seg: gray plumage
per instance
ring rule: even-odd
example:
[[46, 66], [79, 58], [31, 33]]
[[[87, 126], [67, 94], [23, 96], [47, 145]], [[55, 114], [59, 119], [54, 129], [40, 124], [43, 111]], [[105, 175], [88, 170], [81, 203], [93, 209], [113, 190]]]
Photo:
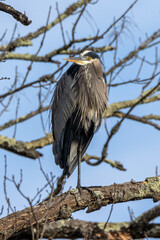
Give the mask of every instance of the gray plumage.
[[55, 89], [53, 98], [52, 109], [52, 128], [54, 141], [53, 144], [53, 152], [55, 157], [55, 161], [60, 167], [64, 169], [64, 175], [70, 176], [74, 170], [78, 163], [78, 148], [81, 143], [82, 150], [82, 157], [85, 152], [95, 132], [98, 128], [101, 122], [102, 115], [107, 105], [107, 88], [102, 66], [101, 62], [97, 54], [93, 52], [86, 51], [80, 56], [84, 57], [81, 59], [84, 60], [84, 64], [82, 66], [82, 61], [80, 62], [73, 63], [69, 69], [65, 72], [58, 82]]

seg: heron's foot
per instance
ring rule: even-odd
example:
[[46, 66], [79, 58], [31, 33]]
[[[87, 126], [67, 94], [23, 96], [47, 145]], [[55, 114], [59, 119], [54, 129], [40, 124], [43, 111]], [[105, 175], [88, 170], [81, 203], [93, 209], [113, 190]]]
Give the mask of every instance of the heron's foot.
[[82, 194], [82, 189], [86, 190], [93, 196], [95, 196], [94, 190], [93, 192], [90, 188], [83, 186], [77, 186], [77, 188], [80, 194]]

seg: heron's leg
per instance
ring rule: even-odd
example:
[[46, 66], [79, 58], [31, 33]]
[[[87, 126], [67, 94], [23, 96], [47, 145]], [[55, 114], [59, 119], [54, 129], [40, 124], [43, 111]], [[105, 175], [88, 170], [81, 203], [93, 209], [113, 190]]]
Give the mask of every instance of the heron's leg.
[[78, 146], [78, 176], [77, 187], [80, 193], [81, 193], [81, 188], [80, 190], [81, 186], [81, 165], [82, 151], [82, 147], [81, 140]]
[[84, 189], [91, 193], [94, 197], [95, 196], [94, 192], [90, 189], [86, 187], [82, 187], [81, 184], [81, 166], [82, 152], [82, 144], [80, 140], [78, 147], [78, 176], [77, 187], [79, 191], [80, 195], [81, 193], [81, 189]]

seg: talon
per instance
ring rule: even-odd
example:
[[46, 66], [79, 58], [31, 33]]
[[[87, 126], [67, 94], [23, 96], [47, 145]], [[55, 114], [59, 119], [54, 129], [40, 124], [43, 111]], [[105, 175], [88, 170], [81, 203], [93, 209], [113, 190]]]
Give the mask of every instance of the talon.
[[94, 190], [93, 192], [90, 188], [82, 186], [77, 186], [79, 193], [82, 194], [82, 189], [87, 190], [91, 195], [95, 197], [95, 195]]

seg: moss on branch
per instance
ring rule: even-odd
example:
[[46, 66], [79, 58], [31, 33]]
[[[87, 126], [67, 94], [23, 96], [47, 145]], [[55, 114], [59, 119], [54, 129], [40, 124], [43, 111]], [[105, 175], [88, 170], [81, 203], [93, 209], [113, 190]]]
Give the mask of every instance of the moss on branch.
[[[94, 194], [92, 194], [88, 191], [83, 189], [81, 195], [77, 189], [73, 189], [59, 196], [54, 197], [51, 201], [45, 201], [36, 206], [32, 207], [32, 211], [29, 207], [23, 210], [12, 214], [0, 220], [0, 240], [5, 236], [5, 239], [12, 236], [16, 232], [18, 232], [30, 228], [30, 224], [32, 224], [32, 227], [36, 227], [36, 223], [43, 224], [47, 218], [47, 223], [53, 222], [59, 220], [70, 217], [72, 214], [74, 212], [87, 208], [87, 213], [92, 212], [98, 210], [103, 206], [110, 204], [114, 204], [123, 202], [134, 201], [142, 199], [153, 199], [153, 201], [160, 201], [160, 177], [152, 177], [144, 180], [145, 181], [137, 182], [133, 181], [121, 184], [114, 184], [109, 186], [99, 187], [89, 187]], [[63, 209], [63, 214], [61, 213]]]
[[31, 147], [30, 144], [25, 143], [21, 141], [16, 141], [15, 138], [10, 138], [0, 135], [0, 148], [7, 150], [22, 156], [28, 157], [34, 159], [38, 158], [39, 157], [43, 155], [37, 151], [36, 150], [34, 147], [34, 145], [33, 143]]

